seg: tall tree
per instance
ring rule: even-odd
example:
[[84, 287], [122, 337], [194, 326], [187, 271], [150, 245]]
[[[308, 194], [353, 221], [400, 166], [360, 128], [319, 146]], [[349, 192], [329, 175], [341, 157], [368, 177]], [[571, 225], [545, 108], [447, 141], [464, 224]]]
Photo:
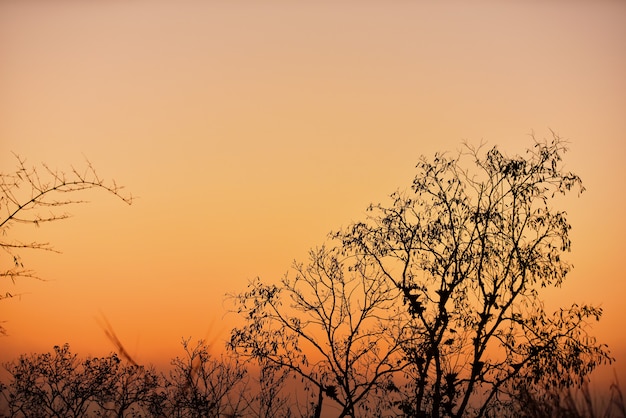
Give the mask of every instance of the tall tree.
[[410, 192], [395, 192], [389, 205], [371, 205], [367, 219], [333, 235], [341, 241], [345, 255], [357, 255], [376, 267], [375, 276], [398, 290], [410, 319], [410, 326], [404, 327], [403, 349], [410, 367], [405, 369], [411, 382], [404, 392], [406, 398], [397, 405], [408, 416], [485, 416], [496, 412], [501, 415], [518, 387], [531, 388], [535, 391], [580, 384], [594, 367], [611, 359], [606, 348], [586, 333], [589, 320], [599, 320], [601, 308], [577, 304], [547, 313], [540, 295], [542, 287], [561, 286], [572, 266], [562, 256], [570, 250], [569, 225], [566, 212], [556, 209], [557, 196], [584, 190], [580, 177], [563, 169], [562, 157], [566, 150], [564, 141], [554, 134], [550, 141], [536, 141], [524, 156], [508, 157], [495, 147], [488, 150], [468, 146], [454, 158], [440, 153], [431, 160], [421, 157]]
[[436, 154], [433, 159], [420, 158], [410, 190], [393, 193], [389, 204], [370, 205], [368, 218], [331, 235], [335, 244], [330, 248], [312, 252], [309, 264], [295, 264], [295, 276], [283, 279], [278, 285], [252, 281], [248, 291], [237, 296], [238, 309], [246, 323], [232, 332], [230, 344], [240, 354], [269, 363], [298, 376], [312, 389], [313, 413], [319, 417], [323, 399], [330, 399], [340, 406], [340, 417], [392, 413], [391, 407], [405, 416], [421, 417], [502, 416], [515, 411], [510, 407], [524, 396], [540, 399], [542, 393], [582, 384], [597, 365], [612, 361], [607, 348], [587, 333], [590, 322], [601, 318], [601, 308], [576, 304], [547, 313], [540, 293], [543, 287], [561, 286], [572, 266], [563, 257], [570, 249], [570, 225], [565, 212], [556, 208], [561, 195], [584, 191], [580, 177], [563, 169], [562, 159], [567, 144], [554, 134], [550, 140], [536, 141], [524, 156], [509, 157], [495, 148], [465, 146], [457, 155]]

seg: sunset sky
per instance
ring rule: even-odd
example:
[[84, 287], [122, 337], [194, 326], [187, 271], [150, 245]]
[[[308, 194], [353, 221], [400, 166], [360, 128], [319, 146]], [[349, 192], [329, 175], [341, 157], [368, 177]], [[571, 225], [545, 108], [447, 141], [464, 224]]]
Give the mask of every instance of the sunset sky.
[[1, 290], [23, 295], [0, 303], [0, 319], [10, 335], [0, 338], [0, 363], [28, 351], [46, 351], [67, 341], [78, 354], [103, 355], [114, 349], [97, 323], [104, 315], [137, 361], [163, 364], [179, 353], [181, 337], [208, 338], [219, 349], [236, 319], [224, 294], [243, 291], [251, 278], [280, 279], [295, 259], [304, 260], [308, 249], [325, 243], [327, 233], [364, 218], [368, 203], [384, 201], [393, 190], [409, 188], [419, 155], [458, 150], [463, 141], [495, 145], [514, 155], [532, 144], [529, 133], [546, 138], [552, 129], [571, 142], [565, 166], [582, 177], [588, 192], [565, 202], [572, 226], [573, 249], [569, 257], [575, 267], [563, 289], [547, 292], [551, 308], [576, 302], [600, 304], [606, 313], [592, 333], [609, 345], [618, 361], [606, 371], [609, 377], [615, 368], [626, 384], [626, 261], [626, 1], [477, 2], [319, 1], [3, 0], [0, 4], [0, 166], [3, 174], [14, 170], [16, 152], [31, 165], [43, 163], [62, 170], [83, 166], [87, 157], [103, 178], [116, 180], [138, 199], [130, 206], [105, 193], [86, 193], [91, 204], [71, 207], [72, 219], [25, 231], [19, 239], [49, 242], [62, 253], [22, 253], [25, 264], [48, 281], [22, 280], [15, 284], [1, 283]]

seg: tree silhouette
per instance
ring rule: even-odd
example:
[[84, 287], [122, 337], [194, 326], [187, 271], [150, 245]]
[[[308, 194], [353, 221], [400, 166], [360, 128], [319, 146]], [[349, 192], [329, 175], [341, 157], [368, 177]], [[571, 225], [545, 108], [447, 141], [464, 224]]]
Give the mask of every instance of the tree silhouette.
[[265, 284], [258, 279], [251, 282], [248, 291], [235, 297], [236, 309], [247, 320], [245, 325], [232, 331], [229, 346], [240, 355], [256, 360], [262, 364], [283, 370], [300, 379], [310, 396], [310, 401], [303, 406], [316, 417], [321, 417], [323, 400], [329, 398], [339, 409], [338, 417], [353, 416], [359, 411], [371, 416], [385, 407], [383, 393], [392, 398], [391, 376], [402, 369], [399, 322], [403, 314], [394, 305], [399, 293], [376, 273], [373, 266], [358, 258], [345, 259], [337, 249], [321, 249], [310, 252], [309, 264], [294, 264], [293, 277], [287, 275], [279, 285]]
[[106, 357], [79, 359], [77, 355], [70, 352], [69, 345], [55, 346], [52, 353], [23, 355], [17, 360], [4, 365], [13, 378], [9, 384], [1, 393], [6, 409], [0, 412], [5, 416], [19, 417], [46, 416], [78, 417], [91, 416], [138, 416], [144, 410], [148, 410], [161, 383], [157, 375], [152, 369], [123, 363], [115, 354]]
[[81, 358], [71, 352], [69, 345], [55, 346], [51, 353], [24, 355], [4, 365], [11, 378], [7, 384], [0, 383], [0, 416], [17, 417], [46, 417], [50, 416], [67, 417], [174, 417], [185, 418], [200, 417], [251, 416], [251, 397], [247, 392], [247, 374], [241, 365], [224, 357], [217, 358], [210, 355], [206, 344], [201, 341], [194, 347], [189, 346], [188, 341], [183, 339], [184, 357], [172, 359], [172, 368], [168, 374], [157, 373], [154, 368], [130, 363], [123, 360], [116, 354], [100, 357]]
[[[585, 391], [589, 373], [598, 365], [612, 361], [606, 346], [598, 343], [588, 332], [591, 321], [601, 319], [601, 308], [575, 304], [548, 313], [541, 298], [542, 288], [561, 286], [572, 266], [563, 257], [570, 249], [568, 214], [558, 208], [562, 195], [584, 191], [580, 178], [562, 167], [566, 143], [554, 134], [550, 140], [536, 141], [524, 156], [509, 157], [497, 149], [467, 146], [452, 157], [437, 153], [432, 160], [421, 157], [410, 190], [393, 193], [389, 204], [370, 205], [367, 218], [331, 234], [331, 244], [312, 251], [306, 263], [298, 263], [276, 284], [253, 279], [245, 292], [231, 296], [236, 310], [244, 322], [231, 331], [228, 347], [239, 357], [212, 357], [203, 341], [193, 348], [184, 340], [185, 357], [173, 360], [170, 375], [158, 375], [136, 364], [122, 364], [117, 355], [80, 361], [64, 346], [42, 356], [25, 356], [6, 366], [13, 379], [8, 386], [0, 384], [0, 396], [7, 402], [9, 416], [81, 416], [87, 414], [106, 416], [322, 416], [322, 411], [336, 411], [338, 417], [377, 416], [435, 417], [567, 415], [576, 409], [558, 397], [574, 388]], [[16, 222], [38, 223], [62, 218], [66, 215], [42, 216], [36, 209], [66, 205], [74, 201], [43, 199], [54, 192], [101, 188], [119, 196], [119, 188], [105, 186], [89, 166], [88, 175], [75, 177], [75, 183], [47, 169], [53, 183], [42, 183], [35, 171], [27, 171], [22, 160], [13, 184], [3, 175], [2, 210], [13, 205], [0, 229]], [[22, 248], [50, 248], [46, 245], [9, 242], [2, 248], [14, 258], [15, 267], [4, 277], [31, 277], [14, 252]], [[32, 192], [29, 200], [4, 191], [17, 189], [19, 182]], [[258, 382], [251, 381], [251, 365], [259, 366]], [[304, 402], [297, 392], [302, 389], [307, 394]], [[110, 338], [121, 347], [111, 330]], [[287, 391], [296, 389], [295, 400]], [[15, 214], [33, 214], [23, 219]]]
[[309, 265], [296, 264], [294, 278], [286, 277], [278, 284], [265, 284], [256, 279], [235, 299], [246, 324], [232, 331], [230, 345], [238, 354], [269, 363], [301, 378], [312, 391], [313, 415], [320, 416], [323, 398], [330, 399], [340, 406], [340, 416], [387, 414], [392, 408], [402, 415], [420, 417], [502, 416], [515, 413], [511, 407], [522, 389], [538, 395], [555, 387], [560, 388], [580, 385], [597, 365], [612, 361], [607, 349], [587, 333], [589, 321], [601, 318], [601, 308], [576, 304], [548, 314], [540, 297], [541, 288], [561, 285], [571, 267], [562, 255], [570, 250], [569, 227], [566, 212], [555, 209], [558, 196], [584, 190], [580, 177], [563, 169], [562, 156], [566, 151], [565, 142], [554, 133], [550, 140], [535, 141], [525, 156], [508, 157], [495, 147], [488, 150], [467, 145], [455, 157], [437, 153], [432, 160], [421, 157], [410, 191], [393, 193], [389, 205], [370, 205], [368, 219], [331, 234], [335, 247], [312, 253]]
[[[25, 267], [22, 260], [21, 251], [29, 249], [55, 251], [50, 244], [42, 242], [26, 242], [11, 237], [10, 229], [20, 223], [37, 227], [44, 223], [57, 221], [68, 218], [69, 214], [60, 210], [72, 204], [86, 202], [67, 196], [91, 189], [100, 189], [116, 196], [128, 204], [132, 203], [133, 197], [122, 193], [124, 189], [113, 181], [106, 182], [98, 176], [92, 165], [87, 161], [85, 168], [80, 171], [73, 167], [68, 173], [52, 169], [43, 163], [40, 167], [28, 167], [25, 160], [16, 155], [17, 167], [14, 172], [0, 174], [0, 248], [4, 254], [0, 268], [0, 279], [10, 279], [13, 283], [20, 278], [39, 278], [34, 271]], [[0, 293], [0, 300], [14, 296], [14, 293], [3, 289]], [[0, 333], [5, 333], [4, 328], [0, 326]]]
[[172, 362], [173, 367], [165, 381], [165, 391], [161, 410], [157, 415], [161, 416], [182, 417], [207, 417], [238, 416], [249, 407], [245, 391], [247, 380], [246, 370], [234, 359], [222, 358], [214, 358], [209, 352], [209, 347], [204, 341], [200, 341], [193, 347], [189, 345], [189, 340], [183, 340], [182, 344], [185, 352], [184, 358], [177, 357]]
[[[571, 267], [561, 256], [570, 249], [569, 225], [565, 212], [554, 209], [555, 197], [577, 189], [580, 194], [584, 189], [579, 176], [563, 170], [561, 160], [566, 149], [563, 141], [554, 133], [551, 141], [536, 141], [525, 157], [507, 157], [495, 147], [485, 152], [468, 146], [453, 159], [438, 153], [432, 161], [421, 158], [410, 192], [394, 192], [390, 206], [372, 205], [367, 221], [357, 223], [333, 235], [342, 242], [345, 254], [357, 254], [377, 266], [376, 274], [401, 292], [404, 305], [412, 318], [402, 345], [410, 366], [406, 371], [411, 381], [404, 400], [397, 405], [408, 416], [484, 416], [495, 413], [503, 416], [507, 402], [521, 385], [537, 391], [580, 384], [596, 365], [612, 361], [606, 349], [587, 334], [587, 321], [601, 317], [601, 308], [576, 304], [548, 315], [539, 296], [542, 288], [561, 285]], [[474, 171], [466, 167], [467, 160], [474, 165]]]

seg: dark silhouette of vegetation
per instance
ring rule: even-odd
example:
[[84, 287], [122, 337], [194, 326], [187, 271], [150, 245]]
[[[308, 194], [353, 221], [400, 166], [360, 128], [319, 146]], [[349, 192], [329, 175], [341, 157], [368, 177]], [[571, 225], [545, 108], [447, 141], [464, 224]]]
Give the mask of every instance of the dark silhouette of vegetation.
[[[570, 249], [568, 214], [558, 208], [559, 196], [584, 192], [581, 179], [562, 167], [566, 143], [555, 134], [550, 140], [536, 141], [524, 156], [509, 157], [497, 149], [466, 146], [456, 155], [436, 154], [433, 159], [420, 158], [410, 190], [392, 193], [390, 203], [370, 205], [367, 218], [330, 235], [330, 243], [311, 252], [306, 263], [296, 263], [278, 283], [253, 279], [245, 291], [229, 296], [243, 323], [231, 331], [225, 355], [212, 355], [205, 341], [193, 346], [183, 339], [184, 356], [173, 360], [169, 372], [159, 374], [132, 361], [105, 318], [103, 328], [120, 353], [105, 357], [80, 360], [66, 346], [54, 348], [54, 353], [24, 356], [6, 365], [12, 381], [0, 385], [0, 414], [18, 417], [28, 416], [283, 417], [544, 417], [626, 417], [623, 397], [616, 377], [607, 405], [594, 401], [588, 387], [589, 374], [599, 365], [612, 363], [607, 347], [588, 334], [590, 322], [599, 320], [603, 310], [594, 306], [574, 304], [548, 313], [541, 298], [542, 288], [561, 286], [572, 266], [563, 257]], [[55, 174], [53, 186], [40, 184], [32, 171], [26, 184], [42, 196], [72, 183]], [[78, 176], [78, 188], [102, 187], [119, 196], [119, 188], [104, 186], [90, 167], [95, 180]], [[35, 224], [64, 217], [38, 215], [25, 221]], [[15, 259], [14, 277], [31, 276]], [[9, 245], [5, 250], [49, 247], [32, 245]], [[45, 207], [45, 200], [30, 200], [33, 207]], [[17, 206], [16, 214], [28, 206]], [[10, 222], [20, 221], [12, 214]]]
[[403, 332], [400, 328], [402, 313], [395, 305], [399, 293], [378, 275], [374, 267], [363, 262], [346, 265], [342, 255], [335, 250], [323, 248], [310, 253], [309, 264], [294, 264], [293, 277], [286, 276], [279, 285], [266, 285], [257, 280], [250, 283], [248, 291], [236, 297], [237, 311], [247, 319], [247, 324], [232, 331], [229, 346], [239, 355], [281, 369], [300, 379], [310, 396], [309, 406], [315, 417], [321, 416], [324, 398], [331, 400], [339, 410], [338, 416], [354, 416], [358, 410], [367, 415], [374, 415], [385, 409], [395, 387], [390, 377], [403, 369], [402, 352], [398, 337]]
[[523, 386], [519, 388], [510, 409], [502, 416], [528, 418], [543, 417], [578, 418], [597, 418], [626, 417], [626, 405], [616, 375], [615, 381], [611, 384], [608, 397], [598, 398], [592, 395], [588, 382], [583, 383], [580, 387], [561, 389], [554, 388], [548, 392], [538, 393]]
[[[70, 214], [61, 211], [64, 207], [85, 201], [72, 198], [80, 192], [91, 189], [100, 189], [114, 195], [130, 205], [133, 199], [131, 195], [122, 194], [123, 188], [113, 181], [107, 182], [100, 178], [88, 160], [84, 169], [80, 170], [73, 168], [68, 172], [55, 170], [44, 164], [39, 167], [28, 167], [25, 160], [16, 155], [17, 167], [14, 172], [0, 173], [0, 248], [4, 254], [0, 268], [0, 279], [10, 279], [12, 283], [21, 278], [39, 278], [34, 271], [25, 267], [21, 254], [23, 250], [38, 250], [55, 251], [49, 243], [41, 242], [24, 242], [11, 237], [10, 229], [20, 224], [31, 225], [37, 227], [44, 223], [57, 221], [68, 218]], [[3, 289], [0, 293], [0, 300], [15, 296], [13, 292]], [[5, 329], [0, 326], [0, 333], [5, 334]], [[1, 285], [6, 288], [7, 282]]]
[[278, 286], [254, 281], [247, 292], [239, 294], [237, 310], [247, 322], [232, 332], [230, 346], [239, 354], [273, 363], [302, 378], [318, 392], [315, 416], [319, 416], [323, 396], [341, 405], [341, 416], [371, 415], [369, 394], [373, 391], [391, 401], [396, 411], [406, 416], [429, 417], [494, 416], [509, 408], [518, 387], [532, 388], [535, 395], [556, 388], [579, 386], [597, 365], [612, 362], [605, 345], [598, 344], [587, 332], [588, 321], [600, 319], [601, 308], [575, 304], [552, 313], [546, 312], [539, 295], [542, 288], [561, 285], [571, 267], [562, 255], [570, 249], [569, 229], [566, 212], [555, 209], [556, 196], [584, 190], [580, 177], [563, 169], [561, 158], [566, 150], [564, 142], [556, 135], [548, 141], [536, 141], [525, 156], [508, 157], [495, 147], [486, 151], [468, 145], [455, 157], [437, 153], [432, 160], [421, 157], [410, 191], [393, 193], [389, 205], [370, 205], [368, 218], [331, 235], [337, 246], [313, 255], [308, 267], [296, 266], [294, 279], [285, 278]]
[[184, 340], [185, 359], [177, 358], [172, 361], [173, 368], [169, 375], [157, 374], [155, 370], [123, 361], [115, 354], [100, 358], [88, 358], [80, 361], [75, 354], [71, 354], [68, 345], [54, 347], [54, 352], [36, 355], [21, 356], [18, 360], [4, 365], [12, 378], [7, 386], [0, 386], [3, 401], [0, 405], [0, 415], [15, 417], [48, 416], [71, 417], [98, 416], [109, 417], [144, 416], [177, 417], [221, 417], [226, 412], [237, 414], [244, 399], [239, 397], [240, 384], [246, 372], [237, 365], [213, 359], [208, 353], [206, 345], [201, 341], [192, 350]]
[[[284, 395], [287, 374], [275, 375], [279, 368], [261, 369], [259, 379], [253, 379], [250, 372], [234, 359], [222, 356], [217, 357], [209, 354], [209, 348], [202, 340], [192, 347], [187, 340], [183, 340], [184, 356], [173, 359], [171, 369], [165, 373], [157, 373], [154, 368], [133, 364], [113, 354], [98, 358], [81, 358], [71, 353], [68, 345], [56, 346], [50, 353], [25, 355], [4, 365], [10, 376], [8, 384], [0, 383], [0, 416], [20, 418], [27, 417], [229, 417], [311, 417], [316, 411]], [[508, 408], [490, 416], [536, 418], [543, 417], [566, 418], [595, 418], [626, 417], [624, 400], [617, 379], [611, 386], [610, 399], [593, 399], [587, 384], [577, 388], [556, 389], [539, 394], [522, 386], [511, 400]], [[363, 412], [363, 416], [403, 416], [390, 410]], [[341, 413], [328, 409], [324, 416], [337, 416]], [[383, 402], [387, 393], [381, 391], [378, 395]]]
[[160, 379], [153, 369], [124, 363], [114, 354], [107, 357], [79, 360], [77, 355], [71, 353], [67, 344], [61, 347], [56, 345], [52, 353], [25, 355], [5, 366], [12, 378], [8, 386], [2, 388], [3, 408], [0, 412], [1, 416], [22, 417], [36, 417], [56, 416], [61, 417], [114, 416], [119, 417], [140, 415], [141, 411], [150, 409], [157, 389], [162, 385]]
[[184, 340], [182, 343], [186, 357], [181, 358], [177, 357], [172, 362], [173, 367], [165, 381], [165, 390], [162, 396], [162, 409], [158, 415], [174, 417], [221, 417], [227, 415], [240, 416], [241, 412], [247, 409], [246, 386], [246, 371], [236, 359], [214, 358], [209, 353], [208, 346], [200, 341], [195, 347], [191, 347], [188, 340]]

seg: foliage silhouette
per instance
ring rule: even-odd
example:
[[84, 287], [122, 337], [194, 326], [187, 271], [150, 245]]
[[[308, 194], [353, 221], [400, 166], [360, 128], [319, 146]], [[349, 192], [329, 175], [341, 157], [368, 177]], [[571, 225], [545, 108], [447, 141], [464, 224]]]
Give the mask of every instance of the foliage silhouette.
[[2, 395], [6, 410], [0, 412], [4, 415], [13, 417], [50, 416], [69, 417], [100, 416], [135, 416], [152, 402], [155, 390], [160, 386], [159, 376], [151, 369], [123, 363], [114, 353], [108, 357], [80, 359], [70, 352], [68, 344], [61, 347], [56, 345], [52, 353], [25, 355], [5, 366], [12, 377], [8, 387], [3, 388]]
[[[337, 416], [478, 417], [536, 416], [575, 417], [596, 415], [587, 386], [589, 374], [599, 365], [612, 362], [607, 348], [587, 333], [591, 322], [600, 319], [602, 312], [598, 307], [574, 304], [548, 313], [541, 298], [542, 288], [561, 286], [572, 266], [563, 257], [570, 249], [568, 214], [556, 208], [561, 195], [584, 191], [580, 177], [563, 169], [564, 141], [554, 134], [550, 140], [535, 141], [525, 156], [508, 157], [495, 147], [487, 150], [468, 146], [452, 157], [442, 154], [420, 160], [410, 190], [393, 193], [389, 204], [370, 205], [367, 218], [330, 235], [330, 244], [310, 252], [307, 263], [296, 263], [284, 278], [276, 284], [254, 279], [245, 291], [230, 297], [243, 322], [231, 331], [227, 354], [216, 358], [202, 340], [195, 347], [183, 340], [184, 357], [173, 359], [171, 372], [163, 375], [133, 363], [105, 319], [105, 330], [128, 364], [116, 356], [81, 360], [69, 352], [69, 346], [55, 347], [54, 353], [26, 356], [5, 366], [13, 378], [7, 386], [0, 384], [0, 413], [12, 416], [160, 416], [187, 417], [212, 416], [280, 416], [321, 417], [336, 412]], [[624, 411], [623, 397], [616, 380], [605, 416], [617, 416]], [[30, 224], [63, 218], [29, 218]], [[583, 407], [575, 402], [575, 391], [584, 397]], [[259, 370], [257, 381], [251, 376], [254, 369]], [[104, 188], [118, 196], [118, 188]], [[98, 179], [91, 187], [104, 187]], [[23, 247], [9, 245], [7, 252]]]
[[[342, 406], [341, 416], [372, 415], [366, 394], [375, 387], [402, 415], [420, 417], [494, 416], [508, 409], [519, 387], [531, 388], [535, 395], [547, 390], [581, 385], [596, 365], [612, 362], [607, 349], [588, 334], [588, 321], [600, 319], [601, 308], [575, 304], [548, 314], [539, 295], [542, 288], [561, 285], [572, 266], [562, 257], [570, 248], [569, 227], [566, 212], [554, 209], [557, 196], [584, 190], [580, 177], [563, 169], [562, 156], [566, 151], [565, 142], [554, 133], [550, 140], [535, 141], [525, 156], [508, 157], [495, 147], [487, 150], [466, 145], [463, 151], [452, 157], [437, 153], [432, 160], [421, 157], [410, 191], [393, 193], [389, 205], [370, 205], [368, 218], [330, 235], [336, 247], [313, 254], [309, 266], [296, 265], [294, 279], [285, 278], [278, 286], [255, 281], [237, 299], [237, 309], [246, 323], [232, 332], [230, 346], [240, 354], [277, 365], [301, 377], [318, 391], [317, 416], [324, 396], [334, 400]], [[355, 289], [347, 287], [351, 279], [363, 284], [361, 299], [355, 299]], [[312, 349], [320, 358], [308, 360]], [[356, 319], [364, 318], [367, 327]]]
[[[116, 185], [115, 181], [107, 182], [100, 178], [88, 160], [85, 168], [80, 171], [72, 167], [70, 173], [55, 170], [44, 164], [39, 167], [28, 167], [25, 160], [16, 155], [17, 167], [14, 172], [0, 174], [0, 248], [10, 261], [3, 257], [3, 263], [0, 269], [0, 278], [9, 279], [14, 283], [19, 278], [39, 278], [34, 271], [25, 267], [22, 260], [21, 252], [28, 249], [55, 251], [51, 244], [40, 242], [25, 242], [10, 238], [10, 229], [18, 224], [32, 225], [37, 227], [44, 223], [58, 221], [69, 217], [68, 212], [60, 212], [60, 209], [73, 204], [86, 202], [66, 197], [68, 193], [72, 195], [91, 189], [100, 189], [114, 195], [128, 204], [132, 204], [133, 196], [122, 194], [124, 187]], [[0, 300], [15, 296], [10, 291], [2, 290]], [[0, 333], [5, 334], [5, 329], [0, 326]]]
[[68, 345], [54, 347], [53, 353], [23, 355], [17, 360], [4, 365], [12, 378], [7, 385], [0, 383], [0, 416], [21, 417], [42, 417], [46, 416], [73, 417], [95, 416], [110, 417], [176, 417], [183, 418], [251, 415], [251, 399], [247, 393], [247, 374], [240, 364], [225, 358], [215, 358], [209, 354], [208, 347], [202, 340], [193, 347], [184, 339], [183, 344], [185, 355], [172, 360], [172, 368], [168, 374], [158, 373], [152, 368], [126, 362], [113, 353], [106, 357], [79, 359], [77, 355], [71, 353]]
[[[172, 361], [172, 368], [169, 373], [158, 374], [152, 367], [134, 365], [121, 359], [115, 354], [100, 358], [80, 358], [70, 352], [68, 345], [54, 347], [51, 353], [25, 355], [5, 365], [11, 377], [7, 386], [0, 382], [0, 416], [13, 417], [85, 416], [102, 417], [292, 417], [311, 417], [315, 411], [299, 408], [297, 402], [280, 395], [285, 389], [282, 385], [287, 374], [276, 375], [271, 373], [264, 376], [271, 390], [261, 384], [251, 385], [250, 372], [242, 373], [241, 364], [233, 363], [225, 357], [215, 357], [208, 354], [208, 346], [202, 340], [194, 347], [190, 347], [187, 340], [183, 340], [185, 355]], [[548, 416], [558, 418], [626, 417], [623, 397], [616, 376], [607, 405], [606, 400], [592, 398], [588, 386], [584, 385], [575, 392], [570, 388], [562, 390], [555, 388], [538, 396], [535, 392], [520, 387], [509, 408], [496, 416], [533, 418]], [[371, 411], [365, 416], [400, 416], [390, 411]], [[276, 398], [268, 399], [273, 394]]]

